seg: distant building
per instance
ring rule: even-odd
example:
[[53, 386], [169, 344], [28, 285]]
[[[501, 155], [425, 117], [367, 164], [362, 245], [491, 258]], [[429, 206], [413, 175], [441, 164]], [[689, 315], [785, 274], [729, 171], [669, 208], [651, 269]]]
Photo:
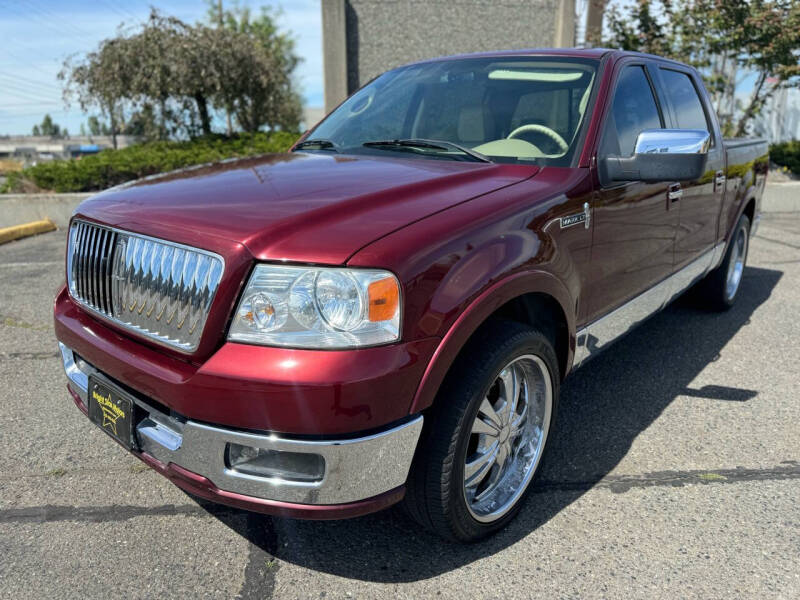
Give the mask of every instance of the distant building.
[[387, 70], [409, 62], [446, 55], [483, 51], [546, 47], [568, 47], [574, 45], [575, 17], [575, 0], [506, 0], [495, 2], [483, 0], [397, 0], [390, 2], [383, 0], [322, 0], [322, 6], [325, 110], [329, 111], [370, 79]]
[[[45, 136], [0, 136], [0, 159], [16, 159], [28, 164], [55, 159], [74, 158], [89, 154], [95, 154], [101, 150], [114, 147], [110, 136], [71, 136], [64, 138], [53, 138]], [[117, 136], [117, 148], [123, 148], [135, 143], [135, 138], [128, 136]]]

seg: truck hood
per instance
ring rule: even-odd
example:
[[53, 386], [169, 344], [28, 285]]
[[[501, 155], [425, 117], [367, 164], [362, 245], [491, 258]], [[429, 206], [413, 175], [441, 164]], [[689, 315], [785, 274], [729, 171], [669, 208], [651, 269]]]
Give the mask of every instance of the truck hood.
[[395, 157], [291, 153], [228, 161], [156, 176], [114, 188], [89, 199], [79, 206], [77, 214], [109, 225], [214, 251], [242, 243], [256, 259], [341, 264], [365, 245], [411, 223], [452, 206], [536, 175], [538, 167]]

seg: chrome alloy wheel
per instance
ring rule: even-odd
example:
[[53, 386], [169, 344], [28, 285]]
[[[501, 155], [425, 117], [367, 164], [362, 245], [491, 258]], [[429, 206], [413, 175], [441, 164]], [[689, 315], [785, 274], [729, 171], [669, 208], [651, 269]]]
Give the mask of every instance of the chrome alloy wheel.
[[733, 244], [726, 278], [725, 293], [726, 299], [730, 301], [736, 294], [741, 281], [748, 247], [748, 232], [746, 227], [740, 227], [737, 232]]
[[492, 522], [506, 514], [517, 502], [528, 486], [540, 461], [550, 426], [553, 401], [551, 377], [546, 363], [536, 355], [523, 355], [510, 362], [502, 369], [484, 397], [472, 426], [465, 457], [463, 489], [468, 511], [479, 522]]

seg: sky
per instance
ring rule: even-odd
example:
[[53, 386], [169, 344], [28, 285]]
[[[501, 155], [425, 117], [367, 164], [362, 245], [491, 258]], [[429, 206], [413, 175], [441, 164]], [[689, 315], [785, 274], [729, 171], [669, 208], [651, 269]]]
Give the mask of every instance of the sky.
[[[34, 125], [40, 123], [45, 113], [49, 113], [55, 122], [76, 135], [88, 116], [75, 104], [66, 108], [57, 74], [68, 56], [81, 55], [96, 49], [101, 40], [115, 36], [121, 23], [127, 29], [146, 19], [152, 5], [164, 13], [190, 23], [205, 20], [209, 4], [204, 0], [0, 0], [0, 135], [30, 134]], [[303, 60], [296, 70], [296, 78], [307, 107], [323, 106], [323, 84], [320, 0], [239, 0], [239, 5], [251, 7], [256, 13], [262, 5], [280, 9], [279, 26], [283, 31], [290, 31], [295, 39], [297, 53]], [[224, 9], [233, 6], [233, 0], [223, 0]]]

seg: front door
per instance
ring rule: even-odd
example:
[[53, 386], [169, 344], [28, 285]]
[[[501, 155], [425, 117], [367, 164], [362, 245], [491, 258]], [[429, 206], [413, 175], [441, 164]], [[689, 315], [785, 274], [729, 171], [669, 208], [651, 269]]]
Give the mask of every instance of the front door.
[[697, 181], [674, 183], [681, 189], [672, 202], [679, 213], [679, 225], [676, 232], [674, 265], [677, 271], [712, 249], [717, 239], [717, 227], [722, 205], [724, 189], [724, 152], [718, 132], [713, 131], [706, 111], [711, 107], [704, 108], [698, 89], [699, 83], [690, 72], [671, 66], [658, 68], [662, 84], [664, 104], [669, 106], [671, 115], [671, 127], [681, 129], [700, 129], [710, 132], [712, 144], [708, 154], [708, 161], [705, 174]]
[[[616, 182], [604, 180], [603, 169], [598, 167], [598, 186], [593, 203], [594, 234], [592, 247], [588, 322], [603, 321], [590, 328], [591, 340], [586, 342], [591, 354], [593, 344], [599, 348], [616, 338], [639, 320], [660, 307], [664, 299], [641, 295], [672, 273], [674, 242], [679, 213], [669, 200], [670, 183]], [[637, 137], [642, 130], [663, 128], [665, 123], [663, 114], [655, 95], [652, 74], [645, 61], [625, 61], [616, 68], [616, 81], [597, 155], [597, 164], [601, 166], [604, 156], [632, 156]], [[639, 300], [616, 314], [622, 319], [601, 319], [635, 298]], [[649, 298], [653, 301], [654, 307], [644, 306]]]

